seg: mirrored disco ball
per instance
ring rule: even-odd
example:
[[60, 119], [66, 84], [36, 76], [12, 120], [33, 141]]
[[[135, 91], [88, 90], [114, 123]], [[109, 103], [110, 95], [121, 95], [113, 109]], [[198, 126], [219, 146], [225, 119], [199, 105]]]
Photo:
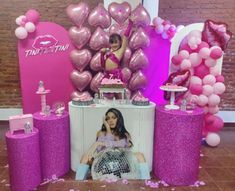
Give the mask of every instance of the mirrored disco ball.
[[121, 178], [123, 173], [129, 173], [134, 170], [131, 167], [130, 161], [128, 159], [128, 153], [123, 150], [117, 148], [115, 149], [109, 149], [104, 151], [101, 155], [97, 156], [93, 162], [92, 171], [92, 175], [93, 179], [97, 179], [102, 176], [105, 175], [113, 175], [117, 177], [117, 178]]

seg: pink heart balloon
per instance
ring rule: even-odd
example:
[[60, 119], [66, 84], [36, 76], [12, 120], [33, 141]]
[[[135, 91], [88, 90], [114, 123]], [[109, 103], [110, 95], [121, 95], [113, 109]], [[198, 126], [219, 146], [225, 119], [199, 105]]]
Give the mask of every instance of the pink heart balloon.
[[78, 28], [74, 26], [69, 29], [69, 35], [72, 41], [77, 48], [80, 49], [89, 41], [91, 34], [90, 29], [89, 29], [85, 27]]
[[136, 49], [146, 47], [150, 45], [150, 40], [148, 36], [143, 29], [144, 28], [139, 27], [132, 35], [130, 41], [129, 40], [129, 45], [132, 49]]
[[92, 56], [90, 51], [86, 49], [82, 49], [84, 50], [75, 50], [71, 51], [70, 56], [70, 60], [71, 58], [72, 62], [78, 71], [79, 69], [80, 73], [87, 65], [90, 61], [91, 60], [91, 56]]
[[83, 91], [90, 82], [92, 78], [92, 76], [90, 72], [89, 71], [79, 72], [77, 70], [73, 70], [71, 74], [70, 73], [70, 77], [72, 81], [72, 82], [76, 88], [80, 91]]
[[95, 71], [101, 71], [102, 70], [101, 59], [101, 54], [102, 53], [98, 52], [92, 57], [90, 64], [90, 68]]
[[129, 3], [125, 2], [118, 4], [120, 3], [116, 3], [114, 2], [110, 4], [109, 3], [108, 10], [109, 12], [112, 17], [115, 21], [119, 23], [123, 23], [129, 16], [131, 12], [131, 7]]
[[145, 68], [148, 64], [148, 59], [142, 50], [143, 49], [137, 49], [139, 50], [135, 51], [131, 58], [129, 65], [130, 69], [134, 71]]
[[92, 90], [95, 92], [99, 92], [99, 88], [101, 83], [101, 81], [104, 77], [104, 74], [101, 72], [100, 72], [96, 74], [93, 78], [90, 84], [91, 91]]
[[98, 50], [105, 47], [109, 47], [109, 38], [108, 33], [104, 31], [99, 27], [95, 30], [95, 31], [91, 37], [90, 42], [89, 44], [92, 49], [94, 50]]
[[66, 12], [68, 16], [72, 21], [73, 23], [79, 27], [81, 27], [84, 22], [86, 19], [89, 13], [89, 7], [86, 3], [82, 2], [80, 2], [80, 3], [76, 5], [74, 4], [69, 5], [66, 9]]
[[132, 52], [130, 48], [128, 47], [127, 47], [124, 53], [122, 60], [122, 65], [124, 66], [128, 66], [132, 55]]
[[149, 13], [147, 11], [143, 6], [144, 5], [140, 4], [132, 11], [132, 14], [134, 25], [139, 26], [145, 27], [149, 25], [151, 20], [150, 17]]
[[88, 23], [92, 26], [98, 27], [99, 25], [102, 28], [107, 28], [109, 27], [111, 23], [111, 19], [108, 12], [104, 7], [103, 4], [100, 3], [96, 8], [92, 10], [88, 18]]
[[87, 97], [91, 97], [90, 93], [86, 91], [84, 92], [73, 91], [75, 92], [72, 92], [71, 97], [71, 99], [78, 98]]
[[122, 76], [122, 78], [125, 83], [128, 82], [128, 81], [131, 77], [132, 72], [131, 71], [129, 68], [125, 67], [121, 70]]
[[112, 25], [109, 29], [109, 33], [110, 35], [114, 33], [116, 33], [122, 36], [123, 36], [127, 28], [128, 24], [127, 23], [119, 24], [116, 23]]
[[147, 80], [143, 73], [140, 71], [138, 71], [133, 74], [129, 83], [129, 87], [131, 91], [132, 89], [132, 91], [140, 89], [145, 87], [147, 83]]

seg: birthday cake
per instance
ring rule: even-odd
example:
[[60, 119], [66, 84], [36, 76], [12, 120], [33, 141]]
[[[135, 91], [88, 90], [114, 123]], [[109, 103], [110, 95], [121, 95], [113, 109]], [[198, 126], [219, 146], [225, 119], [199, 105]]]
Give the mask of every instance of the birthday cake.
[[83, 106], [90, 105], [94, 103], [93, 99], [94, 98], [89, 95], [85, 95], [83, 96], [77, 97], [72, 99], [72, 103], [75, 105]]
[[134, 105], [141, 106], [145, 106], [150, 104], [149, 101], [149, 99], [144, 97], [143, 95], [136, 95], [132, 100], [132, 104]]
[[110, 78], [103, 78], [101, 82], [101, 86], [99, 87], [104, 88], [124, 88], [125, 86], [123, 82], [119, 79], [115, 78], [114, 79]]

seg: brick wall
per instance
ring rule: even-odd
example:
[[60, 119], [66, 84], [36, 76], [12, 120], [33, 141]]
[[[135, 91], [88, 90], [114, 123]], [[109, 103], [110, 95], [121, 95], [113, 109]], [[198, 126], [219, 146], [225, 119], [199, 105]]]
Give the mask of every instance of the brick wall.
[[184, 0], [179, 0], [175, 1], [171, 0], [159, 0], [159, 16], [165, 19], [169, 20], [173, 23], [177, 25], [181, 24], [186, 25], [197, 22], [203, 22], [208, 19], [215, 21], [221, 21], [226, 23], [229, 25], [229, 29], [234, 35], [232, 39], [229, 44], [228, 48], [225, 52], [223, 63], [222, 73], [225, 78], [226, 92], [222, 96], [222, 101], [220, 107], [224, 110], [235, 110], [235, 0], [190, 0], [192, 1]]
[[[19, 16], [23, 14], [28, 10], [32, 8], [36, 9], [40, 12], [41, 16], [41, 21], [49, 21], [57, 23], [63, 26], [68, 29], [73, 25], [67, 17], [65, 10], [68, 5], [73, 4], [77, 4], [80, 0], [29, 0], [31, 1], [23, 0], [0, 0], [0, 64], [0, 108], [7, 108], [12, 107], [14, 108], [21, 107], [21, 98], [19, 70], [18, 62], [17, 49], [17, 39], [14, 34], [14, 32], [17, 26], [15, 23], [15, 19]], [[88, 1], [84, 1], [89, 4], [90, 8], [93, 9], [99, 2], [103, 2], [103, 0], [92, 0]]]
[[[70, 4], [80, 2], [77, 0], [32, 0], [28, 1], [24, 0], [0, 0], [0, 80], [0, 108], [17, 107], [21, 107], [21, 99], [19, 77], [19, 72], [17, 52], [17, 40], [14, 34], [14, 31], [16, 27], [15, 18], [25, 13], [28, 9], [33, 8], [37, 9], [41, 15], [41, 21], [51, 21], [61, 25], [68, 29], [72, 24], [67, 17], [65, 13], [65, 8]], [[191, 0], [193, 1], [181, 0], [174, 1], [172, 0], [159, 0], [159, 16], [169, 20], [177, 25], [181, 23], [185, 25], [196, 22], [203, 22], [207, 19], [211, 19], [217, 21], [222, 21], [229, 24], [229, 28], [235, 35], [235, 5], [234, 0], [226, 0], [222, 1], [218, 0]], [[230, 43], [229, 47], [225, 54], [223, 66], [223, 74], [225, 77], [227, 90], [223, 95], [221, 106], [224, 110], [235, 110], [235, 41], [235, 36]], [[104, 2], [101, 0], [84, 1], [88, 2], [91, 8], [95, 7], [100, 2]]]

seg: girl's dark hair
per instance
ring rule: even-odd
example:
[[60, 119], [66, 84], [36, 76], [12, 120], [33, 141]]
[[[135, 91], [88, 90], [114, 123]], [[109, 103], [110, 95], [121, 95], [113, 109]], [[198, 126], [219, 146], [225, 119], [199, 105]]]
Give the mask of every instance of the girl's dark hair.
[[122, 38], [119, 34], [115, 33], [114, 33], [110, 35], [109, 39], [109, 43], [111, 44], [118, 41], [120, 42], [120, 47], [122, 42]]
[[[129, 140], [130, 146], [133, 146], [133, 144], [130, 139], [131, 137], [129, 133], [126, 129], [124, 123], [124, 119], [121, 112], [117, 109], [113, 108], [111, 108], [106, 112], [105, 117], [110, 112], [114, 114], [117, 118], [117, 122], [116, 126], [113, 130], [114, 135], [118, 136], [121, 139], [126, 138], [126, 139], [128, 138], [127, 135], [129, 136]], [[105, 132], [107, 131], [105, 126], [103, 123], [101, 130], [101, 131], [105, 131]]]

